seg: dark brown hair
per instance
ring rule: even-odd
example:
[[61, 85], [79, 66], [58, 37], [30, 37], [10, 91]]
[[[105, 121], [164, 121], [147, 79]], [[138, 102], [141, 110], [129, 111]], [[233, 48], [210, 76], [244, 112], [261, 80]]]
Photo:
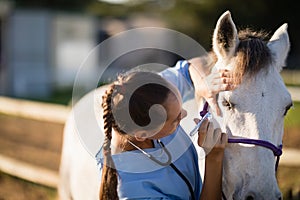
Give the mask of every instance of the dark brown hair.
[[[267, 45], [268, 33], [261, 31], [254, 31], [249, 28], [247, 28], [239, 31], [238, 35], [239, 41], [238, 47], [236, 48], [234, 57], [235, 65], [232, 72], [233, 79], [235, 84], [240, 84], [244, 76], [247, 75], [250, 77], [254, 77], [259, 71], [268, 67], [272, 62], [272, 55]], [[212, 50], [206, 57], [202, 58], [204, 65], [208, 66], [208, 67], [212, 68], [217, 61], [217, 56]]]
[[256, 74], [262, 69], [268, 66], [272, 61], [272, 56], [267, 44], [266, 40], [268, 36], [267, 32], [259, 31], [253, 31], [248, 28], [239, 31], [238, 36], [240, 41], [236, 51], [236, 64], [234, 68], [234, 78], [239, 84], [242, 80], [242, 79], [246, 74], [252, 77]]
[[[102, 177], [99, 196], [101, 200], [118, 200], [117, 187], [118, 182], [117, 179], [117, 172], [112, 159], [111, 150], [112, 128], [118, 133], [123, 134], [130, 134], [130, 131], [134, 131], [137, 127], [142, 128], [150, 124], [151, 120], [149, 115], [149, 111], [152, 106], [156, 104], [163, 105], [171, 91], [171, 86], [167, 81], [157, 74], [149, 72], [134, 72], [127, 75], [119, 76], [117, 81], [110, 85], [103, 96], [103, 103], [102, 101], [105, 137], [103, 148], [104, 156], [104, 162], [102, 172]], [[137, 126], [132, 127], [128, 120], [132, 120]], [[126, 115], [129, 109], [130, 119], [127, 119]], [[162, 113], [158, 110], [156, 113], [158, 118]], [[116, 120], [116, 115], [118, 115], [118, 120]]]

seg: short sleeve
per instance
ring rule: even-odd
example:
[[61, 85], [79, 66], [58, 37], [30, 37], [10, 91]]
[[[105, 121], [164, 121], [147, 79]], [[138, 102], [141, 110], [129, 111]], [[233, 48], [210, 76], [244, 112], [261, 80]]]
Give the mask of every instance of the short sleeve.
[[178, 89], [182, 97], [183, 101], [184, 102], [193, 98], [194, 98], [194, 89], [192, 81], [189, 72], [189, 63], [185, 60], [179, 60], [174, 67], [171, 67], [166, 69], [159, 73], [159, 74], [167, 80], [175, 85]]

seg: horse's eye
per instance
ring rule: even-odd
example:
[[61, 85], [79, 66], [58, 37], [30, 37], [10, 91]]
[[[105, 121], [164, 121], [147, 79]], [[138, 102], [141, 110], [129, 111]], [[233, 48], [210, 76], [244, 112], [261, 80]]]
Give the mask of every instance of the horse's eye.
[[287, 113], [293, 105], [293, 103], [289, 104], [287, 107], [286, 105], [284, 115], [285, 117]]
[[234, 104], [229, 101], [225, 99], [222, 101], [222, 104], [223, 106], [229, 108], [227, 109], [232, 110], [234, 108]]

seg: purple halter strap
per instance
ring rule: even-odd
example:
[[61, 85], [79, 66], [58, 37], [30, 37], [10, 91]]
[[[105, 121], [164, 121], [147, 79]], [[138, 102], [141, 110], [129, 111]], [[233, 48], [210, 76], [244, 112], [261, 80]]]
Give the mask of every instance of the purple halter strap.
[[[280, 158], [280, 157], [282, 154], [282, 144], [278, 146], [278, 147], [271, 143], [267, 141], [263, 140], [256, 139], [238, 138], [228, 138], [228, 143], [237, 143], [250, 144], [259, 146], [264, 147], [271, 150], [276, 158], [277, 156], [275, 167], [275, 171], [277, 171], [278, 166]], [[203, 117], [208, 111], [208, 106], [209, 106], [207, 102], [204, 105], [203, 109], [200, 113], [200, 116]]]
[[[271, 150], [273, 152], [274, 156], [276, 156], [275, 170], [276, 172], [279, 164], [280, 157], [282, 154], [282, 144], [278, 146], [278, 147], [271, 143], [267, 141], [263, 140], [256, 139], [238, 138], [228, 138], [228, 143], [237, 143], [250, 144], [259, 146], [264, 147]], [[208, 113], [208, 108], [209, 106], [207, 102], [206, 102], [203, 107], [203, 109], [200, 113], [201, 118], [202, 117], [207, 113]], [[222, 197], [224, 200], [228, 200], [227, 199], [223, 191], [222, 192]]]

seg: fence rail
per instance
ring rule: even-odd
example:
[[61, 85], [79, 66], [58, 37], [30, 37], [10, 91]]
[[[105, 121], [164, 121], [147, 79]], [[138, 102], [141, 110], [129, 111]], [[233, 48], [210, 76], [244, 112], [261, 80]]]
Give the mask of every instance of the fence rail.
[[299, 103], [300, 99], [300, 87], [287, 87], [289, 92], [290, 92], [290, 93], [292, 97], [293, 101], [298, 101]]
[[281, 75], [284, 81], [287, 85], [296, 85], [300, 86], [300, 70], [290, 70], [284, 69], [283, 71], [282, 69]]
[[42, 185], [53, 188], [57, 188], [58, 183], [59, 179], [58, 171], [50, 170], [44, 167], [40, 167], [24, 162], [18, 160], [4, 155], [0, 155], [0, 171], [25, 180]]
[[64, 123], [71, 108], [66, 106], [55, 104], [38, 102], [26, 100], [17, 99], [5, 97], [1, 96], [3, 97], [0, 97], [0, 113], [26, 118], [44, 121], [58, 123]]

